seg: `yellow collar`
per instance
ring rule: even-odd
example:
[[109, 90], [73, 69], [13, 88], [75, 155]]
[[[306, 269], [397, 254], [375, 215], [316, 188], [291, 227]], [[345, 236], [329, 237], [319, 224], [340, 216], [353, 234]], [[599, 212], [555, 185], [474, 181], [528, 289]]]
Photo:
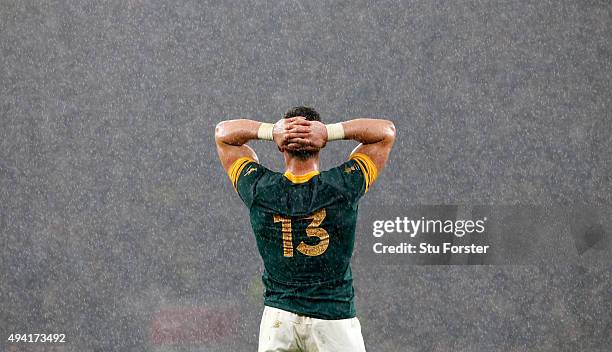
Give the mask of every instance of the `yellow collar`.
[[307, 173], [303, 175], [295, 175], [292, 173], [288, 171], [284, 173], [284, 176], [288, 179], [293, 183], [304, 183], [308, 181], [313, 177], [319, 174], [320, 172], [316, 170]]

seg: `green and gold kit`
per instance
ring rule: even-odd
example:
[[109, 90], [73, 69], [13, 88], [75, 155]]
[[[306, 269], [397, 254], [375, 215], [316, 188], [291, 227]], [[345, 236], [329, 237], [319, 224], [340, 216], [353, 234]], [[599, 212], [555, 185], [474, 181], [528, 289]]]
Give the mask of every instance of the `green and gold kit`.
[[297, 176], [288, 172], [284, 174], [271, 171], [248, 157], [235, 160], [229, 171], [230, 178], [241, 199], [250, 210], [250, 220], [265, 269], [262, 277], [265, 288], [264, 304], [302, 315], [322, 319], [344, 319], [355, 317], [354, 295], [350, 262], [353, 250], [359, 199], [365, 194], [377, 176], [376, 166], [366, 154], [353, 153], [348, 161], [339, 166], [323, 172], [314, 171], [304, 175]]

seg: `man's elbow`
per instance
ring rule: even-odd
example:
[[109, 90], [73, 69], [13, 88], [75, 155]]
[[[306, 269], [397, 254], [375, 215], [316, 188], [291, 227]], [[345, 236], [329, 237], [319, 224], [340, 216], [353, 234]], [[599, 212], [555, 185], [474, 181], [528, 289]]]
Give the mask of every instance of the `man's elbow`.
[[215, 140], [217, 143], [222, 142], [227, 138], [227, 131], [226, 122], [228, 121], [222, 121], [217, 124], [215, 128]]
[[385, 120], [385, 124], [386, 124], [383, 130], [384, 132], [384, 139], [392, 143], [395, 139], [396, 133], [396, 128], [393, 122], [389, 120]]

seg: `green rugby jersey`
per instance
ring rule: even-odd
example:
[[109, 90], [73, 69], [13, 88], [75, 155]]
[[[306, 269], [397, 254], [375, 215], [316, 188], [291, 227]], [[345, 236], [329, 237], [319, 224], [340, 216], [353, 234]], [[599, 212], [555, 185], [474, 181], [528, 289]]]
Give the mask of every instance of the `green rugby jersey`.
[[250, 210], [250, 219], [257, 245], [265, 267], [263, 275], [265, 305], [282, 309], [302, 315], [322, 319], [344, 319], [355, 317], [354, 295], [350, 262], [353, 250], [359, 200], [378, 176], [376, 167], [367, 155], [355, 152], [346, 163], [323, 172], [314, 171], [304, 175], [296, 176], [290, 173], [273, 172], [249, 158], [242, 158], [235, 161], [229, 171], [230, 178], [241, 199]]

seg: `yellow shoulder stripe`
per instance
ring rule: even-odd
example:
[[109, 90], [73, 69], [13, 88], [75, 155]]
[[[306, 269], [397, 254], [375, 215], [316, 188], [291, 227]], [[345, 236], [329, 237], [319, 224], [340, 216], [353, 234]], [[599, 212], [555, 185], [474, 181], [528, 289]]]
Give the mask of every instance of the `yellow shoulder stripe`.
[[377, 168], [376, 166], [368, 155], [361, 153], [354, 153], [350, 156], [349, 160], [355, 160], [360, 166], [363, 171], [364, 176], [366, 184], [366, 193], [370, 187], [375, 181], [378, 175]]
[[231, 181], [235, 189], [237, 185], [238, 178], [244, 168], [249, 162], [255, 161], [251, 158], [247, 157], [241, 157], [233, 162], [231, 166], [228, 171], [228, 174]]

